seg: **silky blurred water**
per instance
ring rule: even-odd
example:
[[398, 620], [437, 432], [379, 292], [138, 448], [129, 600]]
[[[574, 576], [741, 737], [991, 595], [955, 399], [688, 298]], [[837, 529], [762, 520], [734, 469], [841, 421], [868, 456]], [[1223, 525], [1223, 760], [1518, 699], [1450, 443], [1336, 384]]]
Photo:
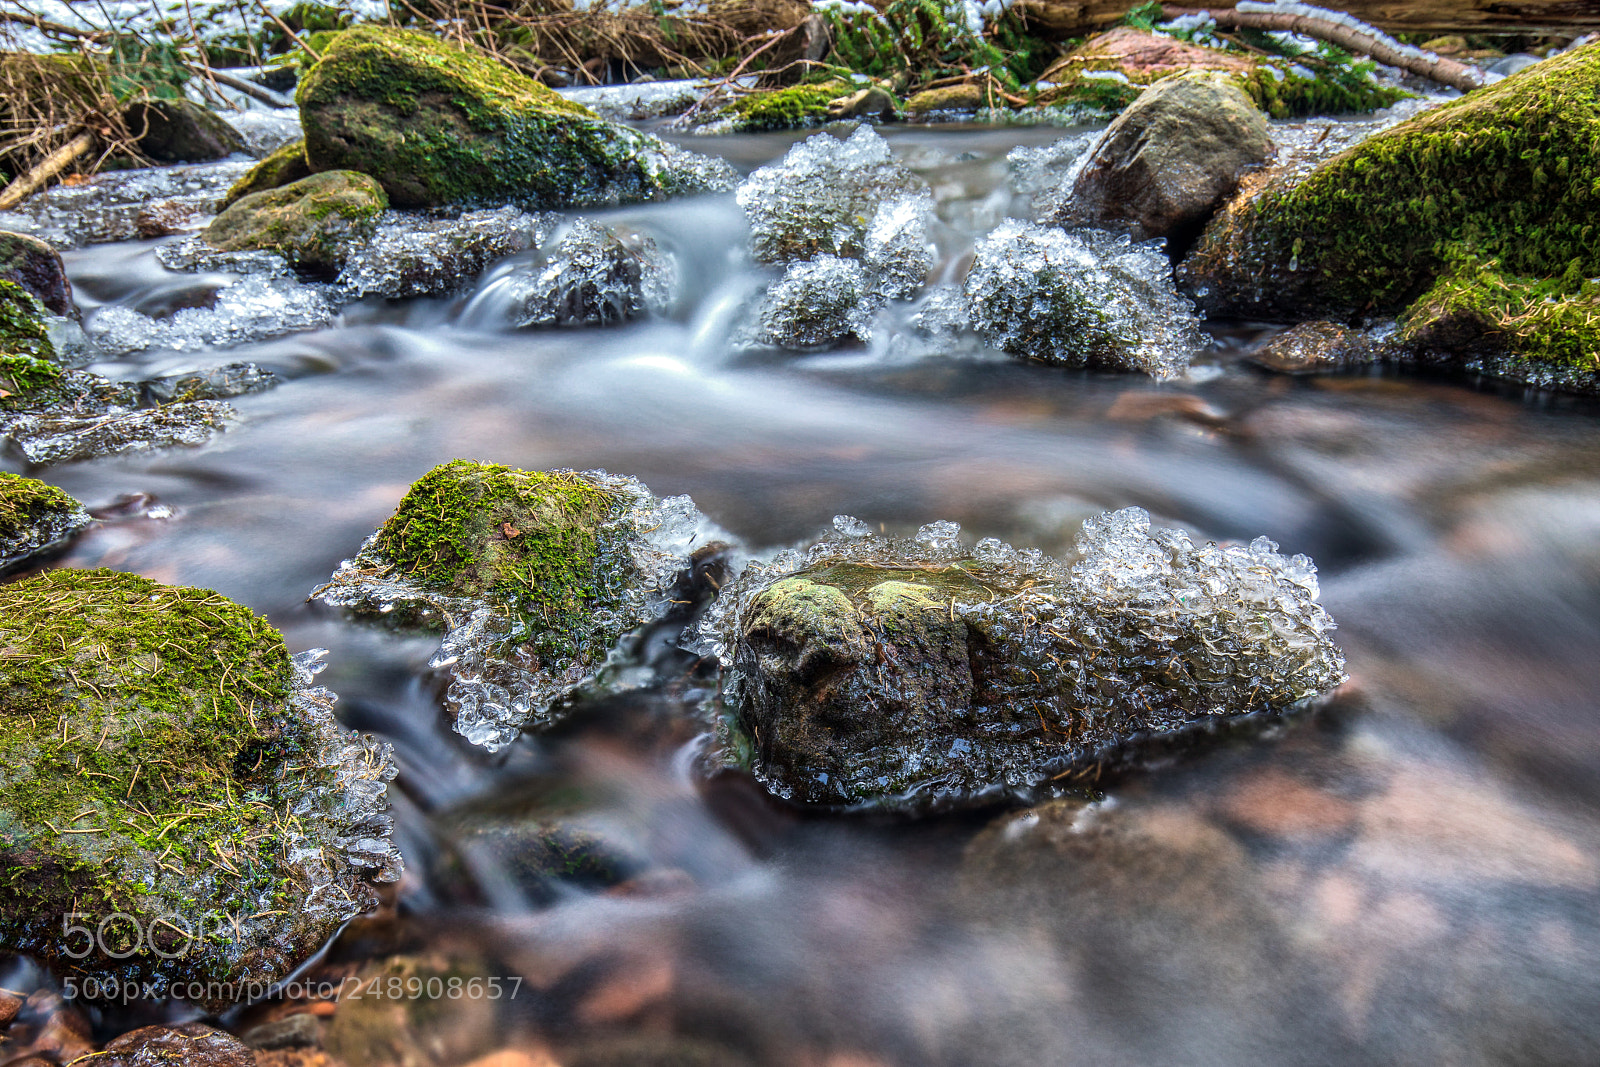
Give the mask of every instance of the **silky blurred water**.
[[[327, 646], [345, 721], [394, 740], [404, 768], [393, 790], [409, 872], [391, 909], [346, 931], [327, 964], [352, 974], [396, 953], [458, 972], [522, 977], [515, 1001], [341, 1007], [328, 1029], [329, 1046], [351, 1063], [462, 1063], [509, 1045], [569, 1063], [896, 1064], [1595, 1063], [1600, 1051], [1600, 404], [1434, 374], [1373, 369], [1311, 380], [1264, 376], [1242, 358], [1266, 327], [1210, 323], [1215, 345], [1174, 382], [1031, 366], [975, 349], [915, 355], [888, 344], [818, 355], [742, 353], [728, 341], [757, 275], [745, 259], [743, 220], [731, 196], [607, 212], [676, 256], [682, 285], [669, 316], [609, 329], [514, 332], [498, 326], [492, 279], [461, 299], [346, 306], [333, 328], [218, 353], [147, 352], [103, 369], [141, 377], [245, 358], [285, 376], [282, 387], [232, 401], [244, 417], [208, 447], [50, 468], [40, 473], [105, 516], [57, 565], [106, 566], [218, 590], [269, 616], [294, 650]], [[491, 759], [452, 735], [424, 666], [434, 642], [369, 630], [304, 602], [429, 467], [462, 456], [527, 468], [601, 468], [638, 477], [659, 495], [685, 494], [755, 549], [800, 540], [843, 512], [895, 530], [953, 518], [968, 535], [1060, 552], [1086, 516], [1132, 504], [1206, 539], [1267, 537], [1315, 559], [1352, 680], [1320, 708], [1110, 781], [1090, 807], [906, 821], [814, 816], [774, 804], [737, 776], [702, 783], [690, 771], [704, 670], [667, 658], [663, 685], [578, 707], [563, 725]], [[1005, 188], [1005, 151], [1059, 130], [890, 131], [894, 151], [935, 189], [941, 278], [960, 278], [975, 238], [1025, 206]], [[66, 257], [84, 309], [128, 305], [152, 315], [183, 307], [196, 278], [163, 270], [149, 242], [85, 248]], [[565, 877], [530, 876], [496, 834], [537, 823], [585, 836], [608, 861]], [[780, 155], [792, 136], [693, 141], [746, 169]]]

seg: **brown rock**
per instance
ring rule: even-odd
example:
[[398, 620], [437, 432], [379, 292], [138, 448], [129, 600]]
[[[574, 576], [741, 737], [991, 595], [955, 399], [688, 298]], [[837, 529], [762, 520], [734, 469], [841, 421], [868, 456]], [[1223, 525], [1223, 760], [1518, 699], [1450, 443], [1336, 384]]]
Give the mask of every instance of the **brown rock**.
[[195, 1023], [174, 1026], [148, 1026], [126, 1033], [110, 1041], [94, 1062], [96, 1067], [219, 1067], [256, 1067], [255, 1055], [247, 1046], [226, 1032]]
[[6, 1027], [13, 1021], [19, 1012], [23, 1003], [23, 998], [19, 995], [0, 989], [0, 1027]]
[[1055, 63], [1041, 77], [1041, 81], [1066, 82], [1083, 70], [1117, 69], [1129, 75], [1144, 75], [1133, 79], [1142, 83], [1165, 74], [1188, 70], [1216, 70], [1241, 73], [1250, 71], [1254, 64], [1247, 58], [1162, 37], [1130, 27], [1119, 27], [1092, 39]]
[[872, 86], [828, 102], [827, 109], [828, 118], [835, 120], [855, 118], [890, 121], [895, 118], [897, 110], [894, 96], [878, 86]]
[[1265, 369], [1279, 373], [1297, 375], [1318, 373], [1353, 365], [1373, 362], [1379, 356], [1379, 347], [1362, 332], [1321, 320], [1300, 324], [1278, 335], [1249, 357], [1251, 362]]
[[58, 252], [48, 244], [34, 237], [0, 230], [0, 281], [13, 282], [36, 296], [49, 311], [57, 315], [73, 314], [72, 288], [65, 274], [63, 262]]

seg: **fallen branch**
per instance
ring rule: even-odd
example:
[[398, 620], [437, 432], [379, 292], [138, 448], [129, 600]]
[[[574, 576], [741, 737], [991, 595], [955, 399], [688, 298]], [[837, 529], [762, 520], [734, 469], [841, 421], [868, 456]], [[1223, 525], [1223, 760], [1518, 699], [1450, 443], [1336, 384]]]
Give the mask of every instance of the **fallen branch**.
[[1241, 0], [1235, 9], [1204, 10], [1167, 6], [1162, 9], [1165, 19], [1207, 13], [1221, 30], [1245, 29], [1292, 32], [1331, 43], [1352, 53], [1369, 56], [1376, 61], [1466, 92], [1483, 86], [1487, 80], [1485, 74], [1477, 68], [1398, 42], [1374, 27], [1358, 21], [1344, 13], [1293, 2], [1271, 4]]
[[49, 154], [38, 164], [11, 182], [0, 194], [0, 211], [9, 211], [62, 172], [76, 160], [90, 151], [95, 143], [93, 132], [84, 131], [67, 143]]
[[263, 86], [216, 69], [208, 68], [203, 72], [198, 68], [191, 65], [191, 69], [203, 77], [208, 77], [218, 83], [250, 96], [274, 108], [291, 108], [295, 106], [294, 102], [288, 98]]

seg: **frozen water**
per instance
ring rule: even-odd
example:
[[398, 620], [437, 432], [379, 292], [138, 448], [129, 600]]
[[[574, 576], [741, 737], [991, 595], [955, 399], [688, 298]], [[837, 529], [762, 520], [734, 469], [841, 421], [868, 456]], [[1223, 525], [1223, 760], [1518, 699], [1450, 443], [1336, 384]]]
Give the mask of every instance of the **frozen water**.
[[669, 80], [637, 84], [596, 86], [557, 90], [566, 98], [589, 108], [605, 118], [618, 122], [639, 121], [679, 114], [689, 109], [712, 88], [708, 85], [694, 80]]
[[927, 549], [941, 553], [958, 551], [961, 547], [959, 537], [961, 528], [958, 523], [946, 520], [940, 520], [921, 526], [914, 538], [915, 542]]
[[241, 136], [249, 153], [256, 158], [263, 158], [284, 145], [301, 138], [303, 134], [297, 111], [293, 109], [253, 109], [244, 111], [220, 113]]
[[285, 258], [277, 253], [263, 250], [225, 251], [217, 249], [198, 234], [159, 245], [155, 251], [156, 259], [167, 269], [180, 272], [216, 272], [274, 277], [291, 277], [294, 273]]
[[666, 311], [671, 305], [677, 282], [676, 261], [646, 234], [606, 227], [587, 219], [578, 219], [540, 266], [516, 273], [502, 283], [512, 299], [514, 326], [544, 326], [603, 325]]
[[770, 288], [761, 309], [761, 323], [769, 341], [780, 346], [802, 348], [832, 345], [851, 337], [870, 340], [873, 314], [881, 304], [869, 281], [868, 275], [859, 262], [825, 254], [815, 260], [791, 264], [782, 279]]
[[218, 291], [213, 307], [180, 309], [168, 319], [153, 319], [125, 307], [115, 306], [101, 310], [88, 322], [87, 331], [107, 356], [154, 349], [182, 351], [230, 347], [326, 326], [336, 314], [322, 287], [302, 283], [294, 278], [253, 275], [236, 280]]
[[898, 197], [880, 204], [866, 235], [863, 264], [879, 293], [890, 299], [908, 299], [921, 289], [935, 263], [935, 249], [928, 233], [928, 220], [933, 212], [933, 200], [926, 192]]
[[377, 296], [393, 299], [447, 295], [472, 285], [480, 274], [494, 262], [543, 243], [552, 228], [552, 217], [529, 215], [509, 206], [493, 210], [471, 211], [451, 219], [433, 219], [401, 212], [386, 212], [371, 240], [352, 253], [336, 283], [340, 297], [348, 299]]
[[71, 500], [67, 506], [46, 508], [30, 513], [21, 512], [7, 519], [7, 530], [0, 536], [0, 574], [4, 574], [29, 557], [60, 544], [93, 521], [81, 503]]
[[148, 402], [157, 405], [183, 400], [222, 400], [267, 390], [278, 384], [278, 378], [272, 371], [249, 362], [236, 362], [187, 374], [166, 376], [143, 381], [139, 389]]
[[186, 220], [195, 225], [214, 213], [225, 192], [254, 164], [247, 162], [222, 161], [214, 163], [106, 172], [74, 185], [58, 185], [29, 197], [12, 212], [0, 213], [0, 229], [34, 235], [62, 249], [103, 242], [128, 240], [171, 231], [175, 220]]
[[1089, 158], [1089, 151], [1098, 138], [1098, 134], [1086, 133], [1062, 138], [1049, 144], [1035, 147], [1020, 146], [1010, 151], [1007, 156], [1011, 186], [1018, 194], [1030, 197], [1035, 218], [1051, 218], [1058, 215], [1069, 199], [1078, 174]]
[[197, 446], [205, 443], [238, 414], [228, 404], [200, 399], [153, 408], [84, 414], [70, 409], [32, 412], [8, 419], [4, 430], [12, 445], [29, 463], [42, 465], [182, 446]]
[[965, 282], [972, 325], [987, 344], [1013, 355], [1042, 362], [1143, 371], [1161, 380], [1181, 373], [1202, 343], [1195, 311], [1174, 289], [1167, 258], [1153, 246], [1092, 230], [1068, 231], [1008, 219], [977, 243], [974, 262]]
[[844, 142], [823, 132], [794, 145], [780, 162], [757, 169], [740, 186], [735, 197], [750, 221], [753, 253], [760, 262], [785, 263], [827, 254], [858, 259], [865, 254], [868, 234], [878, 216], [880, 206], [902, 195], [927, 196], [926, 184], [893, 159], [887, 142], [868, 126], [862, 126]]
[[861, 519], [847, 515], [836, 515], [832, 522], [833, 529], [839, 534], [846, 537], [855, 538], [865, 537], [871, 534], [871, 527]]

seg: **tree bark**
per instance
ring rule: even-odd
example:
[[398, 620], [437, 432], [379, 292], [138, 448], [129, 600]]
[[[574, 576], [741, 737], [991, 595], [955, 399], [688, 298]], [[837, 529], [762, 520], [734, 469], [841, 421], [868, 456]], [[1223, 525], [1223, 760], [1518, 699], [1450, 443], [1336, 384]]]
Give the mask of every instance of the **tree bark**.
[[[1348, 0], [1330, 5], [1390, 33], [1557, 33], [1575, 36], [1600, 29], [1600, 0]], [[1052, 36], [1072, 36], [1105, 29], [1118, 23], [1133, 4], [1133, 0], [1019, 0], [1017, 6], [1035, 26]], [[1216, 12], [1233, 9], [1233, 0], [1192, 5]]]

